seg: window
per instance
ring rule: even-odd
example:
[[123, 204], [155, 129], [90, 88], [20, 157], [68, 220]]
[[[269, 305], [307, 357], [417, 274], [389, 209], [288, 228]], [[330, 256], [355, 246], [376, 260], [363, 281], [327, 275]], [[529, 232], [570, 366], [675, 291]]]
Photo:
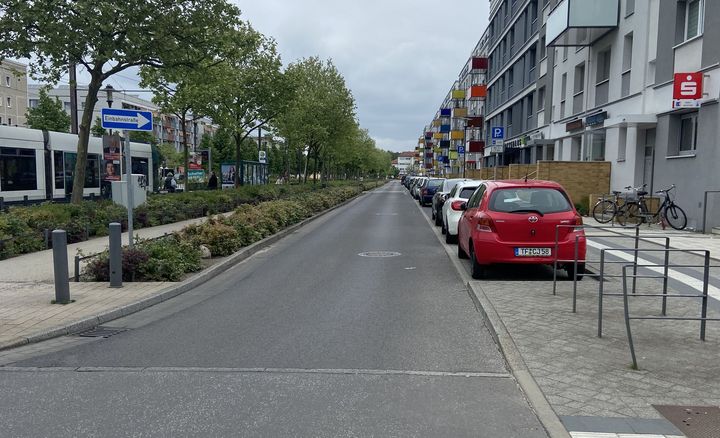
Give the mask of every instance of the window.
[[10, 148], [0, 148], [0, 185], [3, 191], [14, 191], [37, 190], [36, 151], [32, 149]]
[[475, 191], [467, 203], [467, 208], [469, 209], [478, 207], [486, 189], [484, 185], [480, 185]]
[[63, 151], [53, 151], [54, 165], [54, 171], [55, 189], [64, 189], [65, 185], [64, 170], [65, 168], [63, 160]]
[[630, 95], [630, 83], [631, 77], [632, 57], [634, 37], [632, 32], [624, 36], [623, 57], [621, 91], [621, 96], [624, 97]]
[[533, 107], [534, 101], [534, 97], [533, 93], [530, 93], [527, 98], [527, 118], [529, 119], [533, 117], [534, 111]]
[[627, 17], [633, 14], [634, 13], [635, 1], [636, 0], [626, 0], [625, 17]]
[[679, 149], [680, 155], [691, 154], [696, 150], [697, 144], [697, 130], [698, 124], [697, 120], [698, 112], [687, 114], [682, 116], [680, 122], [680, 134]]
[[498, 189], [493, 191], [490, 198], [489, 209], [493, 211], [512, 213], [527, 213], [529, 210], [538, 211], [542, 214], [564, 212], [572, 210], [571, 204], [566, 196], [558, 190], [550, 188], [517, 188], [509, 189]]
[[593, 132], [589, 134], [589, 143], [585, 149], [585, 154], [584, 161], [604, 161], [605, 157], [605, 133], [604, 129], [593, 131]]
[[6, 100], [7, 107], [10, 108], [12, 107], [12, 99], [11, 97], [7, 97]]
[[464, 199], [469, 199], [478, 187], [474, 186], [470, 186], [468, 187], [463, 187], [458, 195], [459, 198]]
[[703, 22], [702, 11], [703, 7], [702, 0], [687, 0], [685, 8], [685, 40], [688, 40], [697, 36], [702, 32], [702, 20]]
[[567, 61], [568, 57], [568, 46], [564, 46], [563, 49], [563, 61]]
[[12, 126], [12, 118], [8, 118], [8, 126]]
[[[100, 162], [101, 164], [100, 155], [96, 154], [88, 154], [85, 175], [85, 179], [84, 188], [100, 188]], [[65, 181], [66, 193], [70, 193], [73, 185], [73, 175], [75, 168], [77, 154], [75, 153], [65, 152], [63, 161], [65, 171], [64, 175]]]
[[610, 71], [611, 53], [611, 49], [609, 48], [598, 53], [597, 60], [597, 68], [596, 81], [598, 84], [604, 81], [609, 80]]
[[545, 87], [543, 87], [538, 90], [538, 106], [537, 111], [539, 112], [544, 110], [545, 104]]
[[585, 79], [585, 64], [583, 63], [575, 67], [574, 84], [574, 94], [580, 93], [584, 91]]
[[620, 128], [619, 131], [618, 155], [617, 160], [618, 162], [622, 162], [626, 160], [626, 156], [627, 134], [627, 128]]
[[5, 78], [5, 82], [7, 87], [11, 87], [11, 80], [10, 76], [6, 76]]

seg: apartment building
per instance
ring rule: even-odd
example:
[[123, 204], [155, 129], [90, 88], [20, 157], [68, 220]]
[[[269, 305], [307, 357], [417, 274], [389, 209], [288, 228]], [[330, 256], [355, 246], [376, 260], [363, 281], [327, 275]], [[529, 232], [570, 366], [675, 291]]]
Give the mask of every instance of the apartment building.
[[27, 123], [26, 118], [28, 99], [27, 66], [7, 59], [0, 62], [0, 125], [25, 127]]
[[[160, 113], [158, 106], [151, 101], [143, 98], [136, 94], [131, 94], [118, 90], [112, 90], [112, 108], [133, 109], [153, 112], [153, 134], [158, 143], [172, 143], [179, 152], [183, 149], [184, 141], [181, 119], [176, 116]], [[192, 150], [199, 144], [204, 134], [213, 135], [217, 128], [208, 117], [197, 120], [185, 120], [188, 138], [188, 144]], [[56, 97], [62, 102], [66, 112], [71, 114], [70, 97], [70, 90], [67, 84], [49, 90], [48, 95], [52, 98]], [[100, 117], [102, 108], [109, 108], [107, 89], [102, 89], [99, 93], [97, 102], [94, 109], [93, 118], [93, 123]], [[40, 88], [44, 85], [36, 84], [30, 84], [28, 88], [29, 97], [28, 101], [30, 107], [34, 107], [38, 104]], [[82, 116], [88, 89], [78, 87], [78, 119]]]
[[412, 151], [407, 151], [399, 154], [398, 158], [394, 162], [393, 166], [397, 168], [401, 174], [407, 174], [412, 172], [416, 170], [416, 152]]

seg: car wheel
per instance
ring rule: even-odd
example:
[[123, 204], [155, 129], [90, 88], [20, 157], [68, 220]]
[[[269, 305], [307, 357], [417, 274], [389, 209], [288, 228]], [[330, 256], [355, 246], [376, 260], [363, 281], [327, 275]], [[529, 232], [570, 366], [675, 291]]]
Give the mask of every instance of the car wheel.
[[471, 270], [471, 274], [472, 278], [477, 279], [481, 279], [485, 278], [486, 274], [486, 267], [478, 263], [474, 250], [474, 245], [470, 244], [470, 250], [471, 266], [472, 264]]
[[461, 259], [467, 259], [468, 257], [468, 256], [462, 248], [460, 244], [458, 243], [457, 247], [458, 249], [458, 257]]
[[[585, 264], [583, 263], [578, 263], [577, 268], [577, 272], [576, 277], [577, 281], [581, 281], [583, 278], [586, 271], [585, 270]], [[574, 264], [567, 264], [564, 268], [567, 274], [569, 280], [572, 280], [574, 268]]]
[[441, 227], [441, 234], [445, 235], [447, 232], [446, 228], [444, 224], [444, 222], [442, 222]]
[[434, 216], [436, 226], [442, 226], [443, 224], [443, 222], [439, 212], [436, 212]]
[[452, 244], [457, 243], [457, 236], [454, 236], [450, 234], [448, 230], [446, 230], [445, 237], [445, 242], [448, 244]]
[[437, 226], [437, 222], [436, 215], [434, 207], [431, 212], [431, 218], [435, 223]]

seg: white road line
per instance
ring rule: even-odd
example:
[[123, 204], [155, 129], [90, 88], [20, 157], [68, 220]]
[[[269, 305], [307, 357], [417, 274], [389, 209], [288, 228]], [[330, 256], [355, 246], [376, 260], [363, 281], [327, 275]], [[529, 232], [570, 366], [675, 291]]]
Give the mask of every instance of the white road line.
[[571, 438], [685, 438], [682, 436], [650, 434], [642, 434], [610, 433], [584, 432], [570, 432]]
[[[703, 289], [703, 281], [692, 277], [688, 275], [673, 269], [669, 269], [668, 272], [670, 278], [685, 284], [699, 292], [702, 293]], [[630, 253], [619, 251], [605, 251], [607, 253], [632, 263], [634, 260], [634, 256]], [[720, 289], [710, 284], [708, 287], [708, 295], [720, 301]], [[612, 248], [588, 239], [587, 244], [599, 250]], [[651, 270], [654, 272], [662, 274], [664, 273], [664, 269], [660, 267], [645, 268]], [[648, 260], [638, 257], [638, 264], [656, 264]]]

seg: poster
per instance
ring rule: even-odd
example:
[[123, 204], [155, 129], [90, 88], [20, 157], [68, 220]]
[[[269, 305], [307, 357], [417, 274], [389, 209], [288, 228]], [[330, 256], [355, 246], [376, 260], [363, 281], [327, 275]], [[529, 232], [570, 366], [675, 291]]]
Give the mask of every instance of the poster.
[[103, 161], [102, 165], [103, 181], [121, 181], [121, 169], [120, 169], [122, 157], [121, 150], [121, 139], [119, 135], [112, 135], [114, 136], [105, 135], [103, 138]]
[[[189, 169], [190, 171], [195, 170], [202, 170], [203, 168], [202, 164], [203, 162], [202, 158], [202, 154], [198, 153], [192, 153], [190, 157], [189, 158]], [[192, 175], [188, 175], [190, 176], [188, 177], [192, 179]]]
[[221, 165], [221, 173], [222, 187], [225, 188], [230, 187], [234, 187], [234, 183], [236, 174], [236, 168], [235, 164], [228, 164], [226, 163]]
[[188, 172], [188, 181], [191, 182], [204, 182], [205, 180], [205, 171], [203, 170], [194, 170], [193, 171], [192, 166]]

